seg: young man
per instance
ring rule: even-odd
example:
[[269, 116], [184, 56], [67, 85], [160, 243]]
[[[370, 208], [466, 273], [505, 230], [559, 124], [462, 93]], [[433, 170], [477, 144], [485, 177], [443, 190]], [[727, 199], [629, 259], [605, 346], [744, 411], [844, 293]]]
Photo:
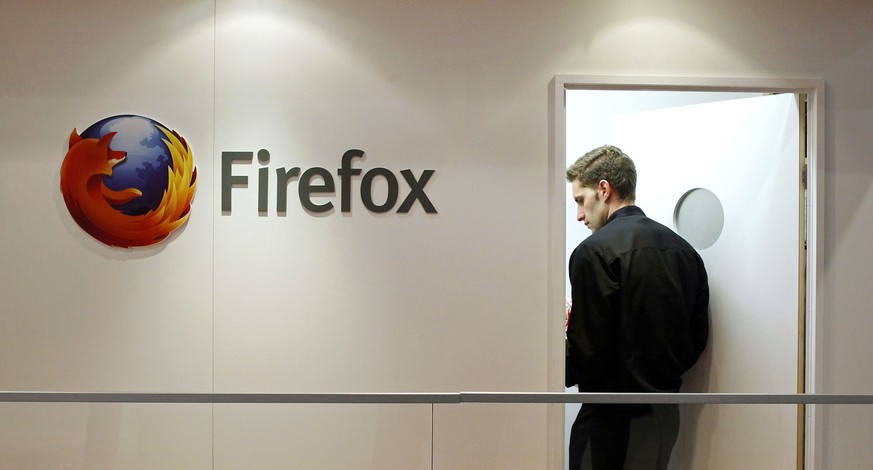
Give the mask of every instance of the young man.
[[[567, 329], [566, 386], [578, 385], [581, 392], [679, 392], [681, 375], [695, 363], [707, 343], [709, 325], [708, 312], [709, 295], [706, 270], [700, 256], [687, 242], [670, 229], [650, 219], [635, 205], [636, 171], [633, 161], [617, 147], [604, 146], [591, 151], [576, 161], [566, 172], [578, 208], [577, 219], [591, 230], [592, 234], [579, 244], [570, 257], [569, 273], [572, 290], [572, 307]], [[666, 469], [678, 434], [679, 418], [677, 405], [583, 405], [570, 431], [570, 469], [577, 470]]]

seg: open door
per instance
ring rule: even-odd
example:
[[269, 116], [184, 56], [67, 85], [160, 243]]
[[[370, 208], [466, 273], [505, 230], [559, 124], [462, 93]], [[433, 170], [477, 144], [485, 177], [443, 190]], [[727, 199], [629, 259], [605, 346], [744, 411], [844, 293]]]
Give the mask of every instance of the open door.
[[[696, 246], [708, 269], [711, 293], [711, 334], [709, 346], [697, 366], [686, 374], [685, 391], [706, 392], [796, 393], [799, 385], [800, 316], [803, 234], [801, 223], [801, 164], [798, 95], [788, 93], [678, 106], [614, 115], [600, 135], [600, 144], [613, 143], [634, 159], [638, 170], [637, 204], [652, 218], [677, 231]], [[794, 405], [683, 405], [682, 426], [670, 467], [677, 469], [731, 469], [741, 468], [796, 469], [798, 464], [798, 411]], [[569, 218], [568, 250], [588, 234], [586, 229]], [[572, 130], [568, 109], [567, 136], [567, 161], [572, 161], [590, 148], [573, 150], [571, 143]]]

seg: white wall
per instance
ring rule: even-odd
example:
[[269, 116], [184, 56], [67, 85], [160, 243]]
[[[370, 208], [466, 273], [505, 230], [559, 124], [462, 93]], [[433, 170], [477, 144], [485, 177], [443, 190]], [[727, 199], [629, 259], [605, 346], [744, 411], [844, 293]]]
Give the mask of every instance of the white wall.
[[[864, 151], [873, 147], [873, 105], [867, 81], [873, 68], [873, 12], [862, 1], [794, 2], [789, 10], [775, 0], [743, 0], [714, 5], [682, 0], [660, 5], [636, 1], [454, 2], [190, 0], [144, 4], [94, 2], [4, 2], [0, 7], [0, 215], [3, 219], [0, 252], [0, 389], [209, 392], [544, 390], [548, 389], [548, 308], [561, 302], [548, 298], [548, 82], [556, 74], [823, 78], [827, 84], [824, 305], [823, 392], [870, 393], [873, 377], [865, 362], [871, 356], [868, 275], [872, 161]], [[262, 444], [279, 459], [289, 454], [278, 436], [291, 435], [301, 410], [234, 407], [115, 405], [2, 405], [0, 409], [0, 460], [6, 468], [229, 467]], [[183, 231], [157, 248], [127, 252], [105, 248], [82, 232], [68, 216], [58, 189], [58, 172], [70, 131], [119, 112], [147, 115], [177, 129], [193, 146], [200, 181], [192, 215]], [[546, 407], [436, 406], [434, 456], [428, 446], [427, 409], [356, 409], [351, 419], [331, 408], [303, 423], [326, 422], [315, 436], [336, 437], [335, 427], [350, 421], [347, 443], [366, 422], [385, 430], [366, 445], [344, 445], [331, 456], [351, 468], [380, 468], [379, 462], [427, 469], [432, 456], [436, 468], [539, 468], [546, 459]], [[290, 207], [286, 217], [247, 211], [245, 190], [236, 190], [232, 216], [219, 213], [220, 152], [270, 150], [271, 166], [337, 167], [342, 151], [359, 147], [369, 154], [359, 168], [436, 169], [427, 191], [440, 213], [376, 216], [355, 205], [352, 216], [311, 217]], [[823, 468], [850, 468], [873, 458], [873, 452], [845, 436], [867, 436], [871, 410], [832, 407], [827, 410]], [[403, 453], [385, 458], [380, 438], [393, 442], [392, 425], [410, 426]], [[179, 457], [178, 442], [191, 442]]]

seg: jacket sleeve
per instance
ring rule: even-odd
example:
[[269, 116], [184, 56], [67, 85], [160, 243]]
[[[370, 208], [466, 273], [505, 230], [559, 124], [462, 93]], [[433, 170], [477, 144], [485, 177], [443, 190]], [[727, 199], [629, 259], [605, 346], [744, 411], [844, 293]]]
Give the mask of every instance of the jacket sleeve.
[[609, 376], [615, 369], [615, 347], [617, 324], [613, 294], [618, 291], [618, 273], [614, 272], [616, 268], [595, 251], [584, 246], [578, 246], [571, 256], [569, 267], [571, 288], [572, 308], [568, 324], [567, 333], [565, 367], [565, 383], [567, 387], [578, 385], [581, 391], [603, 391], [608, 386]]
[[708, 276], [702, 260], [698, 256], [698, 275], [699, 283], [695, 305], [690, 324], [693, 353], [691, 362], [687, 366], [689, 369], [695, 363], [705, 348], [708, 341], [710, 324], [709, 319], [709, 299]]

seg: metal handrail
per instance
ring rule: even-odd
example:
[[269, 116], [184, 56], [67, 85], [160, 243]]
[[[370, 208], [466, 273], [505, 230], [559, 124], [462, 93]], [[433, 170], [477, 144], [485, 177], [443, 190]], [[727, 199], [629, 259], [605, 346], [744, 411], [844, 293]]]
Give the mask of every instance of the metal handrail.
[[597, 393], [533, 392], [460, 392], [438, 393], [150, 393], [7, 391], [0, 393], [0, 402], [11, 403], [134, 403], [219, 404], [456, 404], [473, 403], [536, 404], [586, 403], [613, 404], [741, 404], [788, 405], [813, 404], [834, 405], [858, 404], [865, 405], [873, 404], [873, 394], [783, 394], [761, 393]]

